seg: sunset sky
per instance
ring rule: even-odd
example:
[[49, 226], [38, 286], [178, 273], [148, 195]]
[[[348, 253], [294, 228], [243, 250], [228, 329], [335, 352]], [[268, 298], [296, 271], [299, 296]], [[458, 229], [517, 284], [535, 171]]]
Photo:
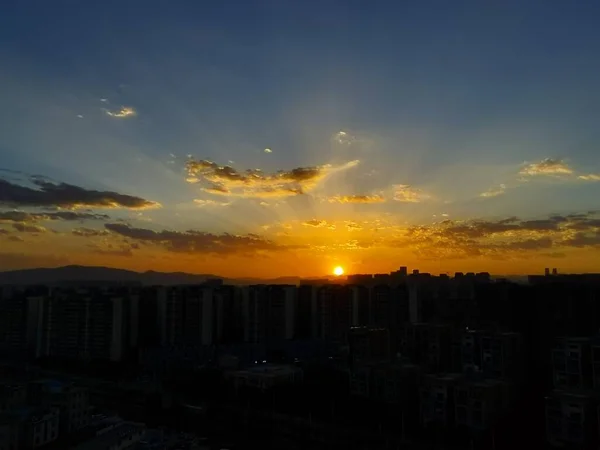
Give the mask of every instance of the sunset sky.
[[349, 273], [388, 272], [403, 264], [429, 272], [486, 271], [498, 274], [541, 273], [546, 266], [566, 272], [600, 272], [600, 1], [375, 1], [335, 0], [125, 1], [3, 0], [0, 9], [0, 270], [73, 264], [260, 277], [327, 275], [339, 264]]

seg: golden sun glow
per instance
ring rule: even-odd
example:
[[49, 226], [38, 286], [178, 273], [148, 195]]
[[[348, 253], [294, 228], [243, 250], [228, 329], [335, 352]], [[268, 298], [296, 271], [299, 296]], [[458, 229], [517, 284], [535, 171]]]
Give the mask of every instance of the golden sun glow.
[[339, 266], [336, 266], [333, 270], [334, 275], [336, 276], [340, 276], [344, 274], [344, 270], [343, 267]]

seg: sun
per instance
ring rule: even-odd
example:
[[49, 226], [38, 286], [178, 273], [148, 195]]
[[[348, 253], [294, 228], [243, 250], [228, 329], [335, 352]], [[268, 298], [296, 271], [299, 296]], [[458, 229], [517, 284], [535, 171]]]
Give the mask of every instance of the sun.
[[334, 275], [336, 276], [340, 276], [344, 274], [344, 270], [343, 267], [339, 266], [336, 266], [333, 270]]

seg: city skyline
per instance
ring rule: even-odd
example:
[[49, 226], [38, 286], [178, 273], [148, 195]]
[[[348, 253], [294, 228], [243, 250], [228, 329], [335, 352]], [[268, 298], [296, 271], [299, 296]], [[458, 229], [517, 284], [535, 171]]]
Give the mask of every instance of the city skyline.
[[425, 5], [355, 5], [350, 2], [301, 2], [237, 1], [209, 6], [184, 0], [170, 7], [148, 4], [142, 9], [110, 2], [82, 6], [60, 1], [51, 4], [14, 2], [0, 6], [0, 52], [4, 107], [0, 116], [0, 270], [69, 265], [99, 265], [141, 271], [211, 273], [226, 277], [326, 276], [341, 266], [346, 273], [389, 273], [402, 264], [428, 272], [542, 273], [544, 267], [559, 267], [562, 272], [598, 272], [600, 260], [600, 175], [595, 108], [598, 98], [599, 5], [512, 2], [491, 6], [433, 1]]

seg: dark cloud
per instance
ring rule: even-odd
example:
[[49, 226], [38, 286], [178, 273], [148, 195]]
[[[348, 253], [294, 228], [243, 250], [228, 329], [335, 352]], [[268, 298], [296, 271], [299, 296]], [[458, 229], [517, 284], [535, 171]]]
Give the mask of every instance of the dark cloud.
[[215, 194], [244, 197], [281, 197], [299, 195], [313, 188], [321, 181], [329, 175], [333, 173], [348, 169], [357, 165], [359, 161], [351, 161], [340, 166], [326, 165], [310, 167], [301, 167], [286, 171], [282, 170], [271, 174], [265, 173], [258, 169], [248, 169], [244, 171], [239, 171], [231, 166], [221, 166], [213, 161], [189, 159], [186, 164], [188, 175], [187, 181], [191, 183], [202, 183], [202, 188], [207, 192]]
[[104, 247], [96, 244], [91, 244], [87, 247], [91, 248], [93, 253], [110, 256], [129, 257], [133, 257], [133, 249], [139, 248], [139, 246], [134, 246], [127, 243], [123, 243], [116, 245], [108, 244]]
[[574, 237], [565, 240], [561, 243], [567, 246], [579, 248], [586, 247], [596, 247], [600, 246], [600, 231], [596, 231], [594, 232], [577, 232]]
[[4, 229], [0, 229], [0, 235], [7, 235], [11, 233], [8, 230]]
[[0, 211], [0, 222], [25, 222], [30, 223], [42, 221], [52, 221], [57, 220], [72, 221], [95, 220], [108, 220], [109, 216], [102, 214], [87, 213], [83, 212], [67, 211], [36, 213], [12, 210], [14, 211]]
[[272, 251], [289, 249], [293, 247], [279, 245], [271, 241], [254, 234], [236, 235], [225, 233], [220, 235], [193, 230], [182, 232], [165, 230], [157, 231], [141, 228], [137, 228], [121, 223], [107, 223], [104, 228], [112, 232], [130, 239], [149, 242], [163, 246], [169, 251], [187, 253], [201, 253], [230, 254], [237, 253], [248, 254], [260, 251]]
[[81, 187], [64, 183], [55, 183], [39, 177], [31, 177], [30, 181], [35, 188], [12, 183], [4, 179], [0, 179], [0, 205], [23, 207], [49, 207], [72, 208], [83, 207], [145, 209], [160, 206], [159, 204], [139, 197], [108, 191], [89, 190]]

